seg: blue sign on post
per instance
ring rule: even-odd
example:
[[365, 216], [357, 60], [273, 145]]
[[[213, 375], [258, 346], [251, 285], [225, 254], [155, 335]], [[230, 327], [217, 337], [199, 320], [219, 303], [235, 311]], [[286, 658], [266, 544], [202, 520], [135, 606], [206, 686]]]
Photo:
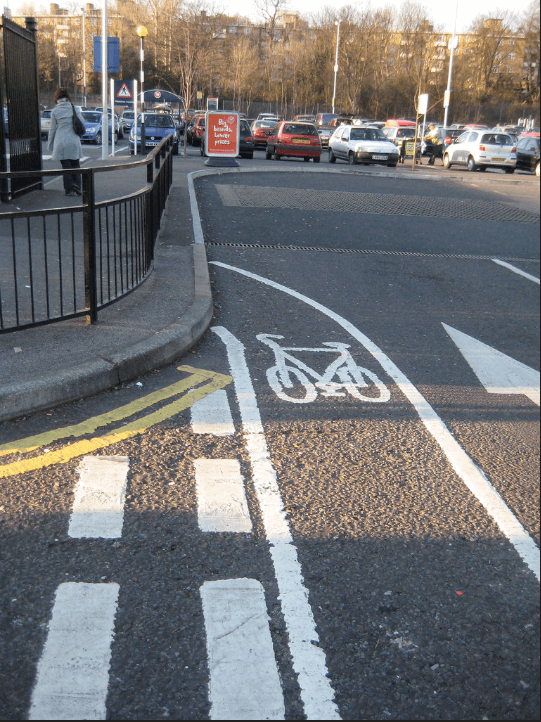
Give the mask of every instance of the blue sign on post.
[[[113, 37], [108, 37], [107, 51], [107, 69], [109, 73], [116, 73], [120, 72], [120, 43], [119, 38]], [[102, 73], [102, 40], [101, 36], [95, 36], [93, 48], [94, 53], [93, 64], [93, 72]]]

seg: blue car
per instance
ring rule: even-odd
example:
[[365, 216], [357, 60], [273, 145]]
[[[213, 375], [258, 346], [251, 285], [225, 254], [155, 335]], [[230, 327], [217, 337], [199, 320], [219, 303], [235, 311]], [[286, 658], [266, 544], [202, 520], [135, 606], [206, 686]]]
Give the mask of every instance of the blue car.
[[[160, 144], [162, 140], [169, 135], [173, 135], [173, 154], [178, 156], [179, 148], [178, 135], [176, 126], [173, 118], [171, 114], [145, 113], [145, 147], [149, 149]], [[141, 152], [141, 114], [137, 119], [137, 152]], [[129, 138], [130, 152], [133, 156], [135, 152], [135, 127], [132, 126]]]
[[[94, 111], [83, 111], [82, 113], [84, 120], [85, 132], [80, 141], [94, 143], [101, 146], [102, 138], [102, 132], [101, 128], [102, 120], [102, 113]], [[110, 134], [109, 141], [111, 144], [112, 138], [112, 126], [109, 118], [109, 132]], [[115, 143], [118, 135], [115, 132]]]

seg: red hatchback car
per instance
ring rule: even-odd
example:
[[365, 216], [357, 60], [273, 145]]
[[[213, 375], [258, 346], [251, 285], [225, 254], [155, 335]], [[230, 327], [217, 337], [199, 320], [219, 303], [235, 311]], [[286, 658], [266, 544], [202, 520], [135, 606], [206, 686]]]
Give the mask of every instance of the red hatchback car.
[[267, 138], [266, 159], [270, 160], [273, 156], [276, 160], [286, 157], [302, 157], [306, 163], [312, 158], [315, 163], [319, 163], [322, 151], [321, 144], [318, 132], [313, 124], [306, 123], [282, 121], [275, 127]]

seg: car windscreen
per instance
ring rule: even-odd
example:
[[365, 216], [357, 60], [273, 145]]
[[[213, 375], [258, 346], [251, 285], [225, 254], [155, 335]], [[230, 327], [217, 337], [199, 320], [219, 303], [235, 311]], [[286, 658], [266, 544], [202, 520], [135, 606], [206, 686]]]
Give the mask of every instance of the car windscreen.
[[243, 136], [251, 136], [251, 131], [252, 133], [250, 126], [248, 122], [244, 120], [241, 120], [240, 129], [240, 134]]
[[352, 128], [350, 135], [350, 140], [387, 140], [387, 137], [380, 131], [376, 129], [366, 128]]
[[415, 135], [415, 128], [409, 127], [405, 127], [407, 128], [398, 128], [397, 133], [397, 137], [408, 138], [414, 137]]
[[134, 112], [132, 111], [128, 111], [130, 112], [125, 112], [122, 114], [122, 118], [125, 119], [130, 119], [130, 120], [134, 118]]
[[502, 145], [509, 146], [513, 144], [513, 142], [510, 136], [503, 134], [497, 134], [491, 133], [489, 134], [483, 134], [480, 142], [490, 145]]
[[[174, 128], [174, 123], [170, 115], [157, 115], [145, 114], [145, 127], [164, 128]], [[139, 117], [138, 125], [141, 121], [141, 117]]]
[[51, 118], [51, 112], [53, 111], [48, 110], [42, 112], [42, 118], [48, 119], [46, 118]]
[[318, 135], [316, 130], [314, 126], [302, 124], [294, 124], [288, 123], [283, 126], [282, 132], [287, 135], [303, 135], [316, 136]]
[[276, 123], [275, 119], [271, 121], [257, 121], [255, 124], [255, 128], [274, 128], [276, 124]]
[[85, 121], [89, 123], [94, 123], [98, 124], [101, 123], [101, 119], [102, 117], [101, 113], [89, 112], [83, 112], [82, 114]]

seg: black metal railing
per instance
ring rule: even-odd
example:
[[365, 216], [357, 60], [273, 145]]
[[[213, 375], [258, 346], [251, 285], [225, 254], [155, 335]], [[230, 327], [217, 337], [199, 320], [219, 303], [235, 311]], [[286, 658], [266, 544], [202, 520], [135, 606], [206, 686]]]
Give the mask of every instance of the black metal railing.
[[[0, 333], [17, 330], [86, 315], [88, 323], [96, 322], [99, 310], [129, 293], [146, 279], [152, 268], [155, 243], [172, 181], [172, 140], [168, 137], [144, 159], [131, 164], [92, 168], [81, 168], [82, 184], [82, 205], [69, 207], [0, 213]], [[98, 173], [116, 171], [146, 165], [147, 175], [145, 187], [129, 195], [100, 202], [95, 201], [95, 177]], [[40, 176], [62, 175], [72, 170], [39, 171]], [[0, 178], [19, 176], [23, 173], [0, 173]]]

